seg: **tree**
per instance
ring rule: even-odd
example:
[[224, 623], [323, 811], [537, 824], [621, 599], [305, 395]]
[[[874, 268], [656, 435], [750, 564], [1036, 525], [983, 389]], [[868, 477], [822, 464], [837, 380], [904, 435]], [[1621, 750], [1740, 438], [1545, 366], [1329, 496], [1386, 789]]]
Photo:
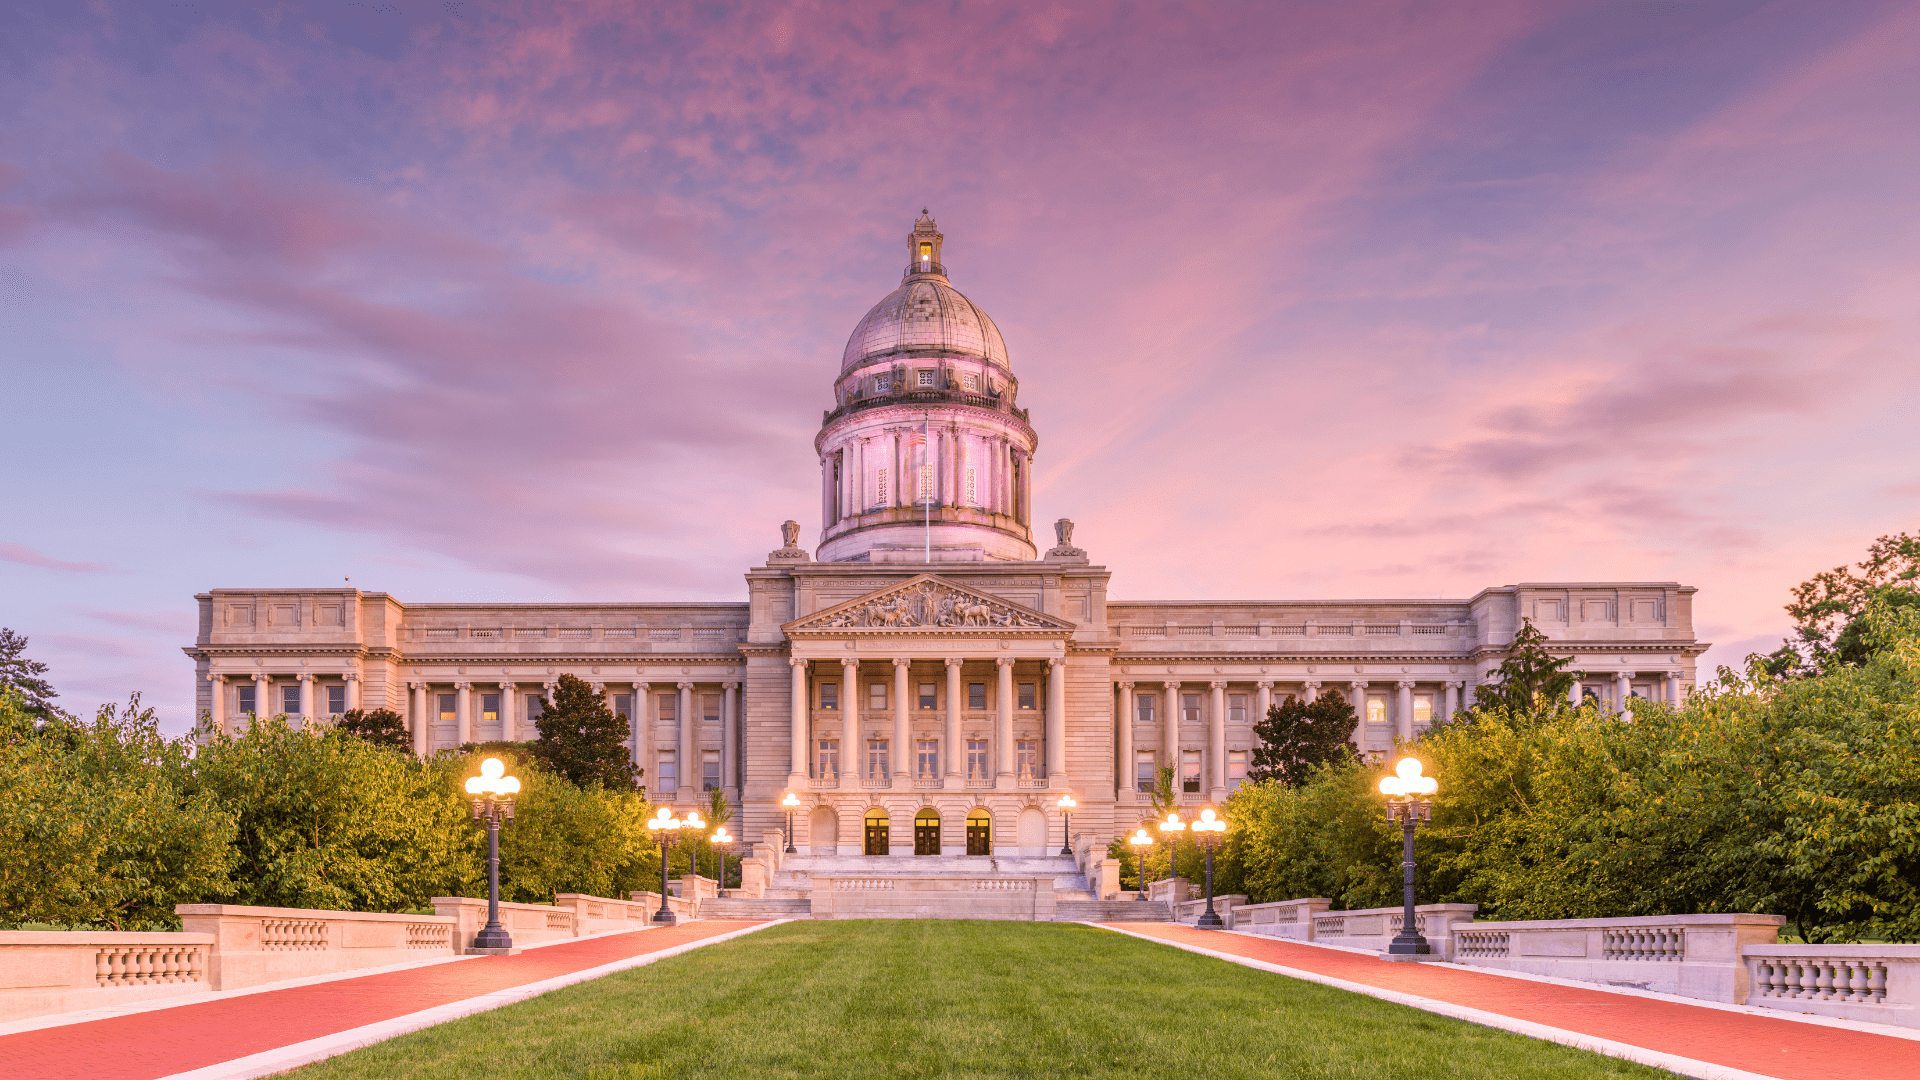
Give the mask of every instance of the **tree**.
[[598, 785], [620, 791], [637, 787], [637, 773], [627, 754], [628, 725], [610, 710], [604, 695], [573, 675], [561, 675], [536, 724], [538, 739], [532, 748], [534, 756], [550, 770], [581, 786]]
[[372, 710], [352, 709], [341, 715], [334, 725], [335, 729], [382, 747], [405, 751], [411, 748], [410, 736], [402, 717], [394, 710], [381, 708]]
[[46, 664], [26, 657], [24, 652], [30, 640], [8, 628], [0, 628], [0, 691], [10, 689], [18, 695], [18, 705], [29, 715], [44, 721], [51, 720], [63, 713], [52, 701], [58, 694], [43, 677], [49, 668]]
[[1769, 674], [1786, 677], [1804, 677], [1821, 673], [1836, 664], [1861, 665], [1871, 656], [1872, 640], [1864, 614], [1872, 604], [1920, 610], [1920, 534], [1901, 533], [1879, 537], [1870, 545], [1867, 557], [1853, 567], [1843, 565], [1818, 574], [1796, 586], [1786, 610], [1796, 623], [1794, 633], [1780, 648], [1760, 661]]
[[1292, 699], [1273, 705], [1253, 729], [1258, 742], [1253, 749], [1248, 778], [1255, 781], [1274, 779], [1291, 788], [1301, 785], [1318, 766], [1354, 760], [1356, 756], [1351, 739], [1358, 720], [1352, 705], [1337, 695], [1324, 695], [1311, 702]]
[[1477, 688], [1475, 707], [1459, 715], [1470, 719], [1480, 709], [1502, 708], [1521, 714], [1557, 709], [1568, 702], [1572, 688], [1582, 676], [1581, 672], [1567, 670], [1571, 657], [1554, 657], [1545, 647], [1548, 638], [1526, 619], [1515, 635], [1506, 658], [1495, 672], [1493, 680]]

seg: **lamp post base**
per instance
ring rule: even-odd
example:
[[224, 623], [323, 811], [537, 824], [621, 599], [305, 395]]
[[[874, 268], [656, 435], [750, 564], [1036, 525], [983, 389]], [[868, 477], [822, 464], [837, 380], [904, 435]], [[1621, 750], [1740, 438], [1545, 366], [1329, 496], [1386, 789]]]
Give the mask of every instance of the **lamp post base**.
[[490, 925], [477, 933], [472, 943], [471, 951], [505, 951], [514, 948], [510, 934], [498, 925]]
[[1215, 912], [1209, 911], [1202, 914], [1196, 921], [1196, 927], [1215, 929], [1224, 927], [1224, 920]]
[[651, 921], [657, 924], [666, 925], [671, 925], [677, 923], [677, 916], [672, 912], [668, 910], [662, 910], [657, 912], [652, 916]]
[[1423, 961], [1437, 959], [1433, 952], [1430, 944], [1423, 936], [1416, 933], [1410, 936], [1405, 934], [1398, 935], [1389, 944], [1382, 958], [1391, 961]]

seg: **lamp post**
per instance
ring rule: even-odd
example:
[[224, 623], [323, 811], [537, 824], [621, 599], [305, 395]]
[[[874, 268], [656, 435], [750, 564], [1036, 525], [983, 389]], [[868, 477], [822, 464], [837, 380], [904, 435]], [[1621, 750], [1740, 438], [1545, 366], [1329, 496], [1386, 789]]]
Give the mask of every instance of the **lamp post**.
[[472, 942], [473, 949], [507, 950], [512, 948], [511, 937], [501, 924], [499, 918], [499, 831], [503, 821], [512, 820], [515, 797], [521, 786], [518, 778], [506, 774], [505, 765], [499, 758], [489, 757], [482, 762], [480, 775], [468, 778], [465, 785], [474, 819], [485, 822], [488, 836], [488, 921]]
[[1061, 796], [1056, 805], [1063, 813], [1063, 842], [1060, 854], [1064, 856], [1071, 856], [1070, 831], [1071, 813], [1077, 806], [1077, 802], [1070, 793], [1066, 793]]
[[735, 839], [722, 824], [716, 828], [709, 840], [719, 854], [719, 878], [716, 892], [717, 896], [725, 894], [727, 878], [726, 869], [726, 860], [728, 851]]
[[656, 838], [659, 845], [661, 864], [661, 901], [659, 909], [652, 918], [653, 923], [672, 924], [678, 920], [668, 906], [668, 859], [670, 848], [682, 833], [696, 833], [705, 830], [705, 823], [696, 811], [690, 811], [685, 818], [676, 817], [670, 806], [660, 806], [654, 817], [647, 822], [647, 828]]
[[1202, 809], [1198, 819], [1191, 824], [1190, 830], [1196, 840], [1203, 847], [1205, 858], [1205, 889], [1206, 905], [1203, 913], [1196, 922], [1196, 927], [1211, 928], [1224, 927], [1224, 922], [1215, 910], [1213, 901], [1214, 854], [1226, 831], [1226, 822], [1211, 806]]
[[[1169, 810], [1165, 819], [1159, 822], [1157, 827], [1161, 840], [1167, 844], [1169, 853], [1169, 879], [1174, 878], [1174, 853], [1180, 834], [1186, 831], [1187, 827], [1176, 810]], [[1169, 905], [1177, 919], [1177, 901], [1170, 888]]]
[[796, 854], [793, 836], [793, 811], [800, 806], [800, 799], [793, 791], [787, 791], [780, 803], [786, 809], [786, 833], [785, 854]]
[[1126, 841], [1135, 853], [1138, 882], [1138, 899], [1143, 902], [1148, 899], [1147, 884], [1146, 858], [1155, 841], [1143, 826], [1136, 829], [1135, 833]]
[[1388, 958], [1415, 959], [1431, 954], [1431, 945], [1417, 929], [1415, 906], [1415, 860], [1414, 837], [1416, 824], [1431, 820], [1432, 795], [1437, 791], [1437, 779], [1422, 774], [1422, 762], [1410, 756], [1401, 759], [1396, 765], [1393, 773], [1381, 779], [1379, 789], [1386, 798], [1389, 821], [1400, 823], [1403, 829], [1403, 925], [1399, 934], [1389, 943]]

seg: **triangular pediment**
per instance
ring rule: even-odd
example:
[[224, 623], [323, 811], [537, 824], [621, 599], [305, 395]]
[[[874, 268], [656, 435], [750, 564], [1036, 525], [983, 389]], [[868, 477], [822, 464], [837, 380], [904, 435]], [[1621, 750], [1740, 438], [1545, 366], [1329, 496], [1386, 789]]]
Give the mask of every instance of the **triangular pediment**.
[[849, 600], [791, 622], [783, 628], [787, 633], [866, 631], [956, 633], [1067, 633], [1075, 629], [1072, 623], [998, 597], [961, 586], [933, 575], [920, 575], [901, 583]]

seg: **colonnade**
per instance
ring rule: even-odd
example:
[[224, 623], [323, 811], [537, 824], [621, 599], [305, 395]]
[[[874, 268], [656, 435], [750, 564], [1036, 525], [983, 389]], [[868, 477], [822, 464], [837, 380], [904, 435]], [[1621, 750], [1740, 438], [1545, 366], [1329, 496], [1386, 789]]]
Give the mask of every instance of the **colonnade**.
[[[285, 713], [303, 722], [323, 714], [316, 709], [324, 703], [317, 700], [318, 689], [328, 684], [345, 684], [343, 712], [361, 708], [362, 686], [359, 671], [348, 670], [341, 672], [303, 672], [277, 676], [268, 672], [257, 672], [244, 675], [213, 673], [206, 676], [210, 685], [209, 718], [214, 730], [228, 732], [247, 715], [272, 716]], [[297, 712], [283, 708], [274, 700], [273, 692], [289, 680], [297, 682], [299, 689]], [[229, 709], [230, 684], [250, 683], [254, 690], [254, 709], [242, 710], [237, 702]]]

